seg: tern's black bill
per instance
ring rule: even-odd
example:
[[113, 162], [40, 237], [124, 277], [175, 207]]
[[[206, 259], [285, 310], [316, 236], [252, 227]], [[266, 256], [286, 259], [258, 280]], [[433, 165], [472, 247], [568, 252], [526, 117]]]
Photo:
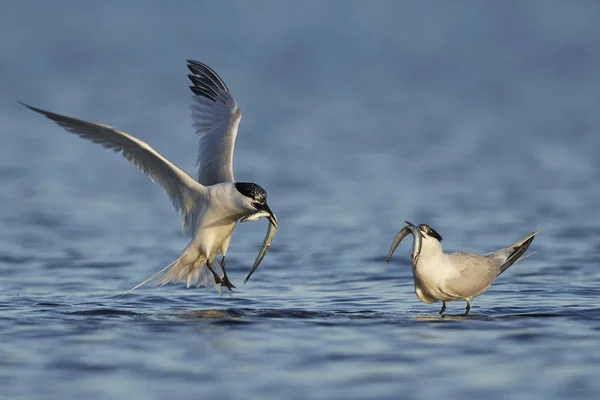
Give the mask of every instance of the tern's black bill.
[[255, 202], [251, 204], [258, 210], [260, 211], [264, 211], [269, 214], [268, 215], [267, 217], [272, 225], [276, 228], [278, 227], [278, 222], [276, 217], [266, 202], [264, 203], [259, 203]]
[[277, 219], [275, 215], [266, 203], [265, 202], [265, 207], [264, 211], [268, 212], [269, 214], [268, 218], [272, 226], [277, 229], [278, 227], [278, 223]]

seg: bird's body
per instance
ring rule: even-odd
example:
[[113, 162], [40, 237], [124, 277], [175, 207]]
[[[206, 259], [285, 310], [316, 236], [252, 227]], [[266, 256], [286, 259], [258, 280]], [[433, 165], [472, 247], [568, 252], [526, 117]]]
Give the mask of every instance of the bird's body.
[[[168, 269], [156, 284], [177, 283], [185, 279], [188, 286], [213, 285], [220, 291], [221, 284], [229, 289], [233, 287], [225, 272], [225, 259], [234, 229], [239, 219], [259, 213], [269, 219], [272, 226], [277, 227], [277, 219], [268, 206], [266, 192], [258, 184], [234, 181], [233, 174], [233, 153], [238, 127], [242, 113], [227, 87], [218, 75], [206, 65], [196, 61], [188, 61], [188, 67], [192, 73], [189, 77], [193, 84], [190, 88], [194, 94], [192, 109], [193, 125], [200, 139], [198, 162], [200, 166], [196, 180], [170, 162], [143, 141], [105, 125], [79, 120], [25, 105], [32, 110], [41, 113], [70, 132], [121, 154], [163, 188], [181, 216], [183, 233], [192, 239], [177, 260], [133, 289], [155, 278]], [[261, 250], [251, 272], [255, 270], [266, 251]], [[213, 261], [222, 254], [221, 263], [213, 266]], [[271, 241], [274, 235], [270, 227], [267, 236]]]
[[417, 266], [414, 270], [415, 291], [420, 300], [430, 304], [439, 300], [447, 301], [468, 299], [478, 296], [488, 289], [497, 275], [497, 265], [484, 257], [474, 254], [460, 252], [448, 254], [443, 253], [427, 255], [422, 252]]
[[413, 266], [413, 273], [415, 292], [418, 298], [423, 302], [429, 304], [442, 300], [443, 304], [440, 314], [446, 310], [446, 302], [464, 299], [467, 303], [466, 316], [469, 312], [471, 299], [480, 295], [486, 291], [500, 274], [521, 258], [532, 242], [534, 237], [539, 231], [534, 232], [515, 244], [486, 255], [480, 255], [464, 252], [444, 253], [441, 243], [442, 238], [435, 230], [427, 225], [423, 224], [418, 226], [418, 232], [422, 237], [422, 242], [416, 262]]
[[[211, 264], [220, 253], [224, 258], [227, 253], [233, 231], [239, 219], [252, 212], [236, 201], [236, 192], [235, 185], [230, 183], [222, 183], [206, 187], [206, 195], [196, 201], [195, 209], [201, 210], [194, 219], [192, 239], [182, 254], [181, 259], [157, 282], [161, 284], [176, 283], [187, 277], [187, 287], [205, 283], [199, 278], [204, 276], [203, 272], [207, 263], [213, 268], [220, 271], [216, 275], [221, 275], [220, 268]], [[196, 275], [189, 275], [194, 271], [198, 270]]]

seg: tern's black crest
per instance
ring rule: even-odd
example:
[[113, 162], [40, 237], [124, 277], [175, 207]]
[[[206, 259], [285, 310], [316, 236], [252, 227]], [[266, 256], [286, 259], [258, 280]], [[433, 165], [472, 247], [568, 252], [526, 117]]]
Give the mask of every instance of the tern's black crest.
[[266, 191], [260, 186], [254, 183], [242, 182], [236, 182], [235, 185], [236, 189], [243, 195], [252, 199], [259, 203], [263, 203], [266, 201], [267, 195]]
[[441, 236], [436, 230], [425, 224], [421, 224], [420, 226], [419, 224], [419, 229], [429, 236], [435, 238], [441, 242], [442, 241], [442, 237]]
[[193, 73], [188, 76], [193, 84], [190, 88], [192, 92], [196, 95], [207, 98], [215, 102], [219, 96], [219, 92], [228, 92], [229, 90], [224, 82], [216, 73], [216, 72], [206, 65], [200, 62], [192, 60], [187, 60], [188, 64], [188, 69]]

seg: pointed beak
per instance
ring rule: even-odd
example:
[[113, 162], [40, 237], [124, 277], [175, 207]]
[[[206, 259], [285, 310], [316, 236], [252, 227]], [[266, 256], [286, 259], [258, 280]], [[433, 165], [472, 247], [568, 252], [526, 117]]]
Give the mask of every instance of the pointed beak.
[[270, 208], [267, 203], [265, 203], [263, 209], [265, 211], [269, 214], [268, 219], [275, 229], [279, 228], [278, 227], [278, 221], [275, 215]]
[[414, 225], [407, 221], [404, 221], [407, 223], [407, 227], [412, 233], [414, 238], [413, 243], [412, 262], [413, 269], [416, 269], [421, 250], [422, 246], [422, 236], [421, 232], [418, 227]]

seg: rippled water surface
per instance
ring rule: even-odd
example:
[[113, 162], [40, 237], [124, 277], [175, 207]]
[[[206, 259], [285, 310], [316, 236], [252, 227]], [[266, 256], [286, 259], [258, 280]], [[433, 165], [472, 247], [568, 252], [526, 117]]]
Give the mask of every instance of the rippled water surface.
[[[198, 398], [251, 399], [544, 398], [598, 398], [600, 357], [600, 157], [600, 51], [600, 6], [593, 2], [214, 2], [27, 2], [0, 4], [0, 295], [0, 399]], [[264, 236], [267, 220], [237, 226], [228, 255], [229, 276], [237, 287], [232, 296], [177, 286], [145, 287], [121, 297], [122, 293], [175, 259], [187, 243], [166, 194], [120, 157], [78, 139], [16, 103], [16, 99], [69, 115], [113, 125], [141, 138], [193, 175], [197, 140], [191, 129], [185, 58], [201, 59], [220, 73], [244, 110], [235, 155], [236, 180], [257, 182], [269, 191], [269, 203], [279, 217], [280, 228], [271, 250], [247, 286], [242, 284]], [[434, 226], [443, 236], [445, 249], [486, 253], [516, 242], [537, 228], [545, 228], [530, 247], [537, 252], [502, 275], [486, 294], [475, 299], [469, 318], [461, 318], [464, 302], [449, 303], [449, 317], [439, 318], [439, 304], [421, 304], [413, 292], [409, 243], [402, 243], [387, 270], [382, 265], [390, 244], [405, 219]]]

